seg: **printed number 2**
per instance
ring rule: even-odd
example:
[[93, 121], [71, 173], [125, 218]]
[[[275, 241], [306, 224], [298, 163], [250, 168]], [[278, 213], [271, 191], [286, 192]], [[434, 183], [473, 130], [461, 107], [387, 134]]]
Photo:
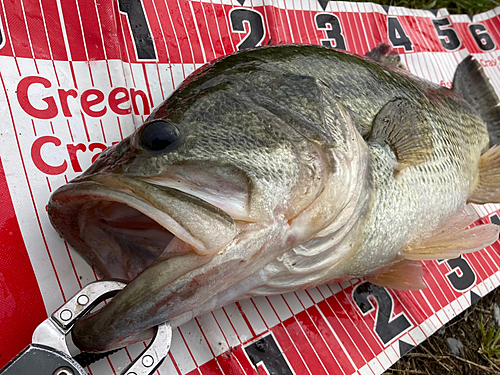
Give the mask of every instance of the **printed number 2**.
[[460, 256], [460, 257], [453, 259], [445, 260], [441, 260], [437, 262], [440, 264], [446, 262], [449, 266], [451, 270], [446, 276], [454, 289], [460, 292], [466, 291], [475, 284], [476, 280], [476, 276], [469, 264], [465, 259]]
[[230, 10], [229, 15], [232, 31], [236, 33], [246, 33], [245, 26], [245, 22], [248, 26], [248, 33], [244, 39], [237, 46], [238, 50], [242, 50], [256, 47], [264, 40], [265, 32], [264, 24], [262, 15], [259, 12], [252, 9], [242, 8], [234, 8]]
[[324, 30], [326, 34], [327, 39], [320, 39], [322, 45], [328, 47], [332, 47], [344, 50], [346, 50], [345, 42], [344, 38], [342, 34], [342, 30], [339, 19], [335, 15], [328, 13], [319, 13], [315, 15], [315, 19], [318, 30]]
[[392, 319], [394, 305], [392, 297], [385, 288], [366, 282], [357, 286], [353, 291], [353, 298], [357, 306], [361, 311], [365, 315], [376, 309], [368, 297], [373, 297], [377, 303], [376, 318], [374, 330], [385, 346], [395, 338], [412, 326], [412, 324], [405, 315], [406, 314], [402, 313]]
[[126, 14], [128, 18], [132, 35], [133, 37], [138, 59], [148, 59], [146, 60], [156, 59], [156, 53], [154, 44], [141, 1], [142, 0], [118, 0], [120, 11]]
[[410, 39], [406, 34], [399, 21], [396, 17], [388, 17], [388, 36], [391, 43], [394, 47], [404, 47], [405, 51], [413, 51], [413, 45]]
[[263, 365], [269, 374], [294, 375], [282, 352], [279, 348], [273, 336], [270, 334], [265, 336], [245, 347], [244, 349], [253, 365], [257, 368], [259, 365]]

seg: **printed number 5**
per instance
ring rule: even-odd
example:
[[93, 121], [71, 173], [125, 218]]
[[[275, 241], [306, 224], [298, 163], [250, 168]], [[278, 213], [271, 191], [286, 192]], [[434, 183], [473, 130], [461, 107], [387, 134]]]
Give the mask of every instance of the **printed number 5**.
[[375, 324], [374, 330], [384, 345], [389, 344], [392, 340], [411, 327], [412, 323], [407, 318], [404, 313], [400, 313], [397, 317], [392, 318], [394, 306], [392, 297], [385, 288], [367, 282], [357, 285], [353, 292], [353, 298], [357, 306], [361, 311], [365, 315], [376, 309], [369, 297], [373, 297], [377, 304]]

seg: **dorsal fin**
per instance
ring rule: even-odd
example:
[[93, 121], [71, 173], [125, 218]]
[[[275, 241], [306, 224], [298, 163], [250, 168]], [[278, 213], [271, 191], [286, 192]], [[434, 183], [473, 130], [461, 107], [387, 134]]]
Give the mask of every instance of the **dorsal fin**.
[[393, 289], [404, 290], [419, 290], [427, 287], [423, 280], [424, 272], [420, 262], [409, 260], [402, 260], [380, 268], [370, 275], [366, 277], [366, 280], [373, 284]]
[[425, 111], [416, 104], [406, 99], [399, 98], [387, 103], [379, 112], [373, 121], [372, 129], [366, 141], [376, 143], [382, 146], [389, 145], [395, 154], [398, 163], [395, 173], [407, 167], [419, 164], [427, 160], [433, 152], [434, 147]]
[[493, 203], [500, 203], [500, 147], [497, 144], [489, 149], [486, 153], [481, 156], [479, 162], [479, 173], [477, 185], [468, 200], [468, 202], [480, 204]]
[[453, 81], [453, 91], [465, 99], [470, 106], [475, 109], [480, 116], [487, 125], [490, 138], [490, 146], [496, 144], [500, 144], [500, 114], [499, 99], [496, 93], [485, 74], [480, 64], [477, 60], [473, 60], [471, 56], [468, 56], [459, 64], [456, 70]]
[[365, 56], [373, 60], [384, 64], [402, 69], [406, 69], [406, 67], [401, 63], [401, 59], [397, 52], [387, 43], [381, 43], [370, 51], [365, 54]]
[[418, 240], [404, 249], [401, 254], [404, 259], [415, 260], [427, 260], [450, 259], [456, 258], [462, 254], [480, 250], [494, 243], [499, 237], [500, 226], [491, 223], [468, 228], [476, 219], [476, 217], [469, 215], [464, 211], [450, 216], [439, 226], [434, 230], [430, 237]]

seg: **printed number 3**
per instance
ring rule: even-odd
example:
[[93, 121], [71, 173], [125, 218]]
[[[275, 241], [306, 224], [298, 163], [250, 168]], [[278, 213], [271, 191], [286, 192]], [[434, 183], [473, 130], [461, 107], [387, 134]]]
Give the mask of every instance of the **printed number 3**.
[[376, 317], [374, 330], [384, 345], [389, 344], [392, 340], [411, 327], [412, 323], [407, 318], [404, 313], [400, 313], [397, 317], [392, 318], [394, 306], [392, 297], [385, 288], [367, 282], [357, 285], [353, 292], [353, 299], [360, 311], [365, 315], [376, 309], [369, 298], [372, 297], [377, 301]]
[[445, 260], [441, 260], [437, 262], [440, 264], [446, 262], [449, 266], [451, 270], [446, 276], [454, 289], [460, 292], [465, 291], [474, 285], [476, 281], [476, 276], [469, 264], [465, 259], [460, 256], [460, 257], [453, 259]]

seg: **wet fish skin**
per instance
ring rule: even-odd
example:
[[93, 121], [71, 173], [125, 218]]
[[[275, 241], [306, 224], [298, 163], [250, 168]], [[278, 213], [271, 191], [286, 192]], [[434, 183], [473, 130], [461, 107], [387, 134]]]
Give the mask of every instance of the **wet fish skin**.
[[[107, 307], [77, 324], [74, 333], [75, 343], [84, 350], [103, 351], [122, 345], [128, 335], [137, 334], [166, 320], [177, 326], [202, 313], [236, 300], [256, 295], [279, 293], [369, 274], [394, 261], [408, 244], [431, 233], [439, 223], [462, 208], [477, 183], [479, 157], [489, 147], [486, 126], [465, 101], [449, 90], [414, 77], [403, 71], [391, 68], [354, 55], [317, 46], [292, 46], [271, 47], [237, 53], [207, 66], [193, 75], [150, 115], [144, 126], [119, 144], [105, 151], [84, 174], [54, 194], [49, 205], [49, 214], [55, 227], [103, 276], [135, 278]], [[137, 196], [132, 180], [183, 190], [188, 207], [196, 214], [196, 199], [188, 198], [191, 193], [232, 216], [236, 229], [233, 236], [231, 220], [220, 220], [223, 214], [214, 209], [209, 214], [226, 228], [221, 240], [215, 232], [212, 243], [224, 245], [198, 249], [189, 223], [183, 224], [189, 244], [173, 240], [169, 245], [176, 253], [140, 248], [128, 256], [131, 264], [145, 251], [154, 260], [136, 277], [116, 267], [118, 248], [112, 239], [103, 257], [90, 235], [115, 237], [117, 224], [92, 224], [94, 216], [105, 215], [101, 199], [113, 200], [113, 189], [125, 194]], [[176, 127], [180, 134], [167, 151], [145, 150], [141, 137], [146, 126], [158, 119]], [[403, 133], [400, 143], [411, 152], [398, 152], [385, 137], [384, 124], [392, 124]], [[145, 195], [135, 203], [134, 209], [145, 210]], [[88, 194], [89, 185], [96, 185], [103, 195]], [[153, 207], [161, 207], [161, 197], [156, 197]], [[225, 202], [233, 196], [239, 197], [230, 204]], [[90, 214], [88, 221], [82, 211]]]

